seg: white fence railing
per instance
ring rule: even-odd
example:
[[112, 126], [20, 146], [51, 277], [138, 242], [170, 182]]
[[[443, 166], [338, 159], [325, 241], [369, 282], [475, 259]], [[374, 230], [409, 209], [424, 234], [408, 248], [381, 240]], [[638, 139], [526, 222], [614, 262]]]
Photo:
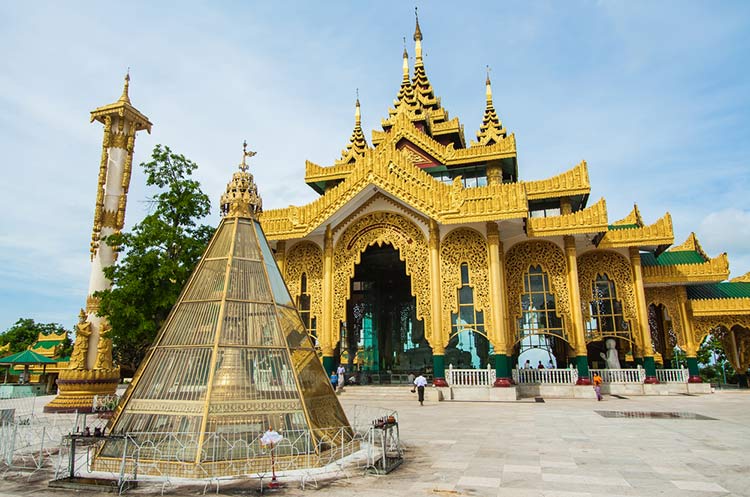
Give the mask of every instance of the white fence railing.
[[640, 384], [644, 383], [646, 377], [644, 368], [640, 368], [634, 369], [590, 369], [591, 378], [596, 372], [601, 376], [604, 383], [631, 383]]
[[487, 369], [454, 369], [451, 363], [446, 373], [446, 381], [450, 387], [475, 386], [487, 386], [492, 387], [496, 379], [496, 371], [488, 365]]
[[575, 384], [578, 379], [578, 373], [576, 369], [570, 368], [568, 369], [514, 369], [512, 373], [515, 384]]
[[660, 383], [688, 383], [689, 374], [687, 369], [656, 369], [656, 377]]

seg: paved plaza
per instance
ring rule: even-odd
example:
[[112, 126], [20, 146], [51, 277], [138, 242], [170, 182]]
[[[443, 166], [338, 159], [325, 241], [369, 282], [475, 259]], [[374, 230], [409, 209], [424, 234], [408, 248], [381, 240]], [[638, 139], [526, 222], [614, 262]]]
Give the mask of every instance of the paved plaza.
[[[350, 387], [340, 398], [346, 407], [365, 404], [396, 409], [399, 413], [401, 434], [406, 450], [404, 463], [388, 476], [352, 474], [349, 479], [321, 484], [319, 489], [302, 490], [292, 485], [273, 493], [277, 495], [376, 496], [571, 496], [690, 496], [750, 495], [750, 393], [734, 391], [705, 396], [606, 398], [601, 402], [582, 400], [551, 400], [536, 402], [532, 399], [513, 403], [427, 402], [421, 407], [406, 395], [374, 396]], [[69, 491], [47, 490], [44, 474], [34, 475], [28, 483], [26, 476], [10, 473], [0, 484], [0, 495], [68, 495]], [[201, 485], [188, 487], [167, 486], [165, 495], [200, 495], [204, 489]], [[255, 493], [241, 483], [222, 485], [220, 493], [233, 495]], [[129, 492], [133, 495], [160, 494], [161, 486], [147, 484]], [[644, 413], [674, 413], [648, 417]]]

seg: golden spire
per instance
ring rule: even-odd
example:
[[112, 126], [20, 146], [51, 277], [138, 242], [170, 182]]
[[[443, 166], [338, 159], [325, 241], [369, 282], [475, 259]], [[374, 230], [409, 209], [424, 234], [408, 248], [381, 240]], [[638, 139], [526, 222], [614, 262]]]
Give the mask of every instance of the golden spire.
[[[402, 103], [405, 104], [404, 109], [410, 109], [414, 107], [416, 103], [414, 96], [414, 90], [411, 82], [409, 73], [408, 54], [405, 44], [405, 37], [404, 40], [403, 63], [403, 72], [401, 85], [397, 97], [394, 101], [394, 109], [398, 111]], [[391, 114], [395, 114], [395, 112], [391, 112]]]
[[129, 83], [130, 79], [129, 72], [129, 67], [126, 74], [126, 75], [124, 79], [124, 86], [122, 94], [118, 100], [118, 102], [123, 102], [130, 103], [129, 94], [128, 95], [129, 89]]
[[419, 24], [418, 17], [418, 9], [419, 8], [415, 7], [415, 12], [416, 24], [415, 31], [413, 37], [415, 44], [415, 53], [417, 64], [422, 64], [422, 51], [421, 42], [423, 38]]
[[486, 88], [486, 106], [482, 124], [477, 135], [478, 143], [473, 143], [477, 145], [490, 145], [499, 142], [507, 136], [507, 132], [503, 128], [502, 123], [497, 115], [493, 105], [491, 84], [490, 75], [490, 69], [487, 65]]
[[342, 156], [335, 164], [346, 164], [356, 162], [356, 159], [364, 155], [366, 150], [369, 148], [361, 126], [361, 112], [358, 92], [357, 88], [357, 95], [355, 107], [355, 125], [347, 147], [342, 152]]
[[254, 218], [258, 213], [262, 212], [262, 200], [257, 192], [257, 187], [254, 181], [253, 175], [247, 171], [248, 167], [246, 159], [255, 156], [256, 152], [247, 150], [247, 142], [243, 141], [243, 155], [241, 163], [239, 165], [239, 171], [234, 173], [231, 180], [227, 185], [225, 193], [221, 196], [220, 203], [221, 215], [229, 217], [245, 217]]
[[422, 53], [422, 43], [423, 36], [419, 25], [417, 9], [415, 7], [416, 24], [414, 36], [415, 44], [415, 67], [414, 76], [412, 80], [412, 85], [416, 100], [424, 109], [438, 110], [440, 107], [439, 99], [435, 97], [434, 92], [425, 70]]

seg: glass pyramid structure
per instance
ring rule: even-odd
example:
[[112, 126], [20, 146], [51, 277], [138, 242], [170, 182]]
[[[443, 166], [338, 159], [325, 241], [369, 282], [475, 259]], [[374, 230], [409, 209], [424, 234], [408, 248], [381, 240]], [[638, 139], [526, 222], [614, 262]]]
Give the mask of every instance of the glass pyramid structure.
[[[223, 219], [117, 409], [109, 427], [109, 434], [132, 436], [131, 451], [147, 442], [149, 449], [137, 455], [142, 460], [151, 460], [160, 474], [169, 470], [164, 465], [175, 464], [180, 467], [179, 476], [214, 476], [256, 472], [267, 468], [268, 451], [259, 445], [258, 439], [271, 428], [286, 438], [276, 449], [277, 460], [288, 459], [287, 468], [315, 466], [313, 455], [333, 450], [337, 440], [350, 431], [349, 424], [289, 293], [255, 214], [261, 210], [261, 200], [244, 160], [253, 152], [244, 152], [242, 163], [221, 199]], [[122, 459], [125, 441], [112, 439], [106, 442], [96, 458], [100, 467]]]

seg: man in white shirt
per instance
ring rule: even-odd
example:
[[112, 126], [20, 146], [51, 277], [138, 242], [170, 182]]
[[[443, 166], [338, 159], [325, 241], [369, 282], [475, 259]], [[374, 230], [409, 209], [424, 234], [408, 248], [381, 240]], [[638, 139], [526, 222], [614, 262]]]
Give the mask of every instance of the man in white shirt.
[[425, 386], [427, 385], [427, 381], [425, 377], [420, 373], [414, 380], [414, 385], [416, 386], [418, 393], [418, 398], [420, 405], [423, 405], [424, 399], [424, 394]]
[[345, 381], [345, 374], [346, 370], [342, 363], [340, 364], [337, 369], [338, 381], [338, 387], [339, 391], [343, 392], [344, 391]]

